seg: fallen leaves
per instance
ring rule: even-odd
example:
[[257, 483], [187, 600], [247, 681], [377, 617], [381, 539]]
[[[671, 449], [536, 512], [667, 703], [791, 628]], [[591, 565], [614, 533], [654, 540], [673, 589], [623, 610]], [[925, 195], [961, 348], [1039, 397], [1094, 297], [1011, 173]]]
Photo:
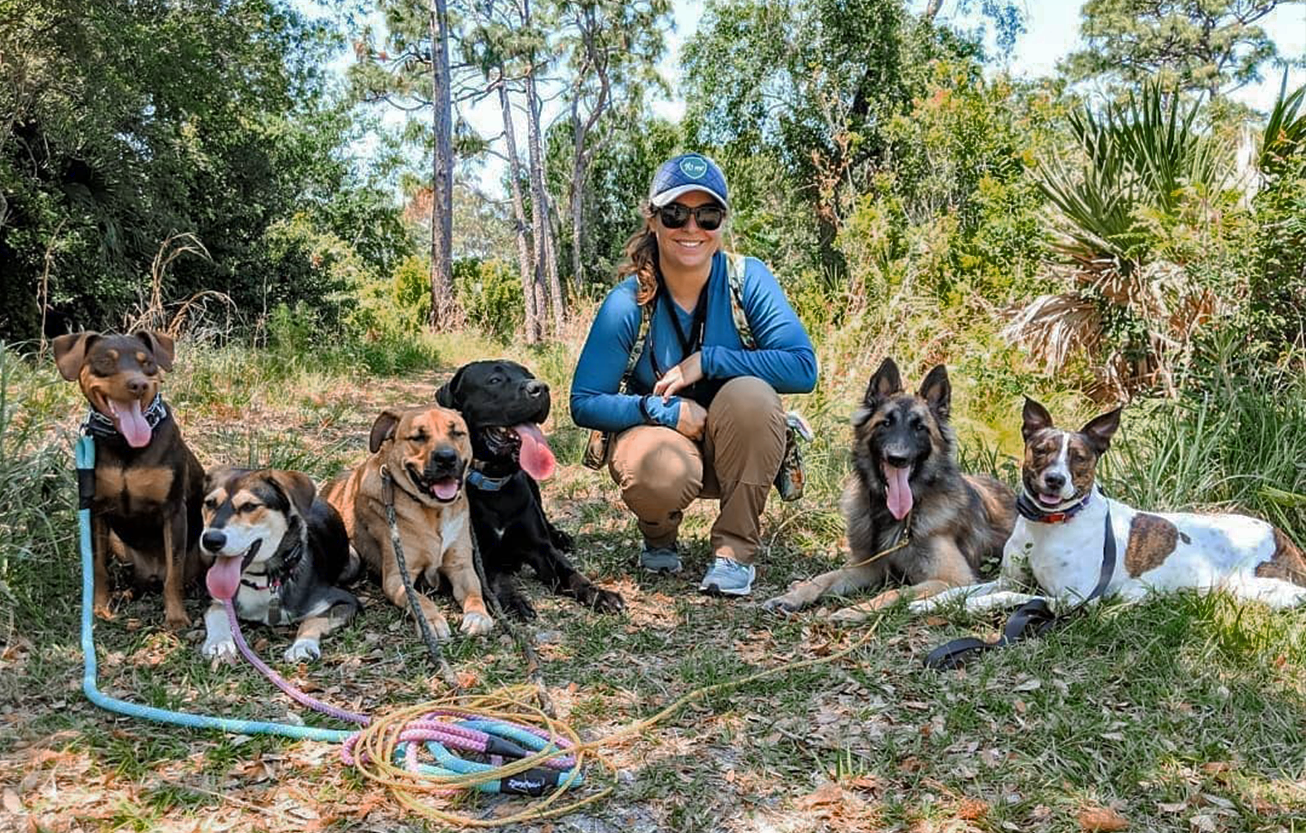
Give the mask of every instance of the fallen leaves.
[[1115, 810], [1107, 807], [1094, 807], [1081, 810], [1077, 817], [1080, 828], [1088, 833], [1111, 833], [1115, 831], [1123, 831], [1129, 829], [1129, 820]]

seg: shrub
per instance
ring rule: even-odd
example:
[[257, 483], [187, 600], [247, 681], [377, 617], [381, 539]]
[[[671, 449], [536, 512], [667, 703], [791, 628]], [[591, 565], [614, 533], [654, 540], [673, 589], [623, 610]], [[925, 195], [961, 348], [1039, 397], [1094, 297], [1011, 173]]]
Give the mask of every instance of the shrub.
[[485, 259], [465, 258], [454, 263], [454, 296], [465, 313], [468, 323], [503, 342], [509, 341], [522, 327], [524, 315], [524, 297], [519, 277], [515, 269], [497, 259]]

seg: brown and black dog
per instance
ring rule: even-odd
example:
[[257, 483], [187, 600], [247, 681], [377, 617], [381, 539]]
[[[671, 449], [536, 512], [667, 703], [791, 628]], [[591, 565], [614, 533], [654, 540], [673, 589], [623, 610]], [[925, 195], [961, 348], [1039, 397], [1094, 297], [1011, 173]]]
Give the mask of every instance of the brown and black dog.
[[[458, 412], [435, 406], [402, 411], [387, 409], [374, 421], [369, 440], [370, 457], [347, 475], [330, 482], [322, 490], [328, 502], [339, 511], [355, 551], [374, 574], [380, 573], [384, 594], [403, 610], [409, 607], [392, 544], [383, 491], [382, 466], [390, 473], [393, 485], [393, 506], [406, 565], [414, 581], [423, 576], [431, 587], [438, 587], [443, 574], [464, 612], [460, 630], [472, 636], [488, 633], [494, 624], [486, 609], [473, 563], [469, 509], [463, 481], [473, 456], [467, 425]], [[434, 603], [419, 592], [417, 600], [434, 632], [442, 638], [450, 636], [450, 628]]]
[[861, 407], [854, 412], [854, 471], [847, 484], [841, 502], [851, 551], [847, 565], [798, 584], [787, 593], [764, 603], [767, 610], [795, 611], [822, 598], [880, 586], [891, 577], [907, 583], [908, 588], [887, 590], [867, 602], [835, 612], [831, 619], [853, 623], [901, 597], [924, 598], [952, 587], [974, 583], [982, 561], [998, 557], [1015, 521], [1014, 492], [994, 478], [961, 473], [957, 467], [955, 434], [949, 423], [952, 390], [943, 364], [928, 373], [917, 394], [905, 393], [899, 370], [892, 359], [885, 359], [870, 381]]
[[94, 604], [97, 614], [109, 618], [110, 589], [106, 562], [111, 549], [120, 560], [133, 566], [138, 584], [162, 582], [167, 626], [177, 630], [190, 624], [183, 602], [184, 587], [199, 576], [204, 565], [196, 544], [202, 527], [200, 511], [204, 473], [160, 395], [160, 370], [171, 370], [174, 356], [174, 340], [161, 333], [142, 331], [129, 335], [86, 332], [61, 336], [52, 342], [56, 364], [64, 379], [78, 382], [92, 409], [86, 424], [96, 438], [95, 491], [92, 505], [94, 568]]

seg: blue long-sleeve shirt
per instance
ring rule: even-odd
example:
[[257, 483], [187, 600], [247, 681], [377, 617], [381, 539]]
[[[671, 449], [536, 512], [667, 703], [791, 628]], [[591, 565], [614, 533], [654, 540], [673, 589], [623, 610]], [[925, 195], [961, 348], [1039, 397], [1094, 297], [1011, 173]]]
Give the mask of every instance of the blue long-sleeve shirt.
[[[580, 356], [571, 385], [570, 405], [573, 421], [580, 427], [619, 431], [646, 422], [640, 407], [641, 398], [652, 421], [673, 428], [679, 419], [681, 397], [673, 395], [665, 405], [660, 396], [649, 395], [656, 380], [652, 356], [663, 374], [686, 358], [670, 316], [676, 314], [686, 335], [691, 331], [694, 310], [684, 311], [668, 297], [659, 298], [641, 355], [630, 378], [629, 393], [617, 393], [638, 332], [641, 313], [636, 300], [637, 280], [633, 275], [614, 287], [601, 305]], [[714, 255], [708, 283], [701, 360], [705, 380], [726, 380], [742, 376], [755, 376], [769, 383], [779, 393], [808, 393], [816, 386], [817, 364], [811, 341], [769, 269], [757, 259], [747, 257], [742, 292], [742, 305], [757, 349], [745, 350], [734, 323], [724, 253]]]

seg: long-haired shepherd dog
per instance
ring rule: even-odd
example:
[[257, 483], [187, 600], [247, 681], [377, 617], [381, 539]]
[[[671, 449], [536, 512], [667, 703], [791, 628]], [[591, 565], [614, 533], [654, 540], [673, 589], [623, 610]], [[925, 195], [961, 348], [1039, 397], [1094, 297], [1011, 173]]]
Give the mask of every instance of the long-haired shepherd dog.
[[854, 623], [901, 598], [925, 598], [952, 587], [974, 583], [982, 561], [999, 556], [1015, 522], [1015, 498], [1010, 488], [992, 478], [961, 473], [957, 467], [955, 434], [949, 423], [951, 389], [945, 366], [939, 365], [930, 371], [916, 394], [905, 392], [898, 366], [887, 357], [871, 379], [862, 404], [854, 413], [853, 470], [841, 499], [851, 553], [845, 566], [792, 586], [788, 593], [770, 600], [763, 606], [777, 612], [796, 611], [828, 595], [840, 596], [883, 585], [892, 577], [908, 586], [884, 591], [867, 602], [837, 611], [831, 619]]

